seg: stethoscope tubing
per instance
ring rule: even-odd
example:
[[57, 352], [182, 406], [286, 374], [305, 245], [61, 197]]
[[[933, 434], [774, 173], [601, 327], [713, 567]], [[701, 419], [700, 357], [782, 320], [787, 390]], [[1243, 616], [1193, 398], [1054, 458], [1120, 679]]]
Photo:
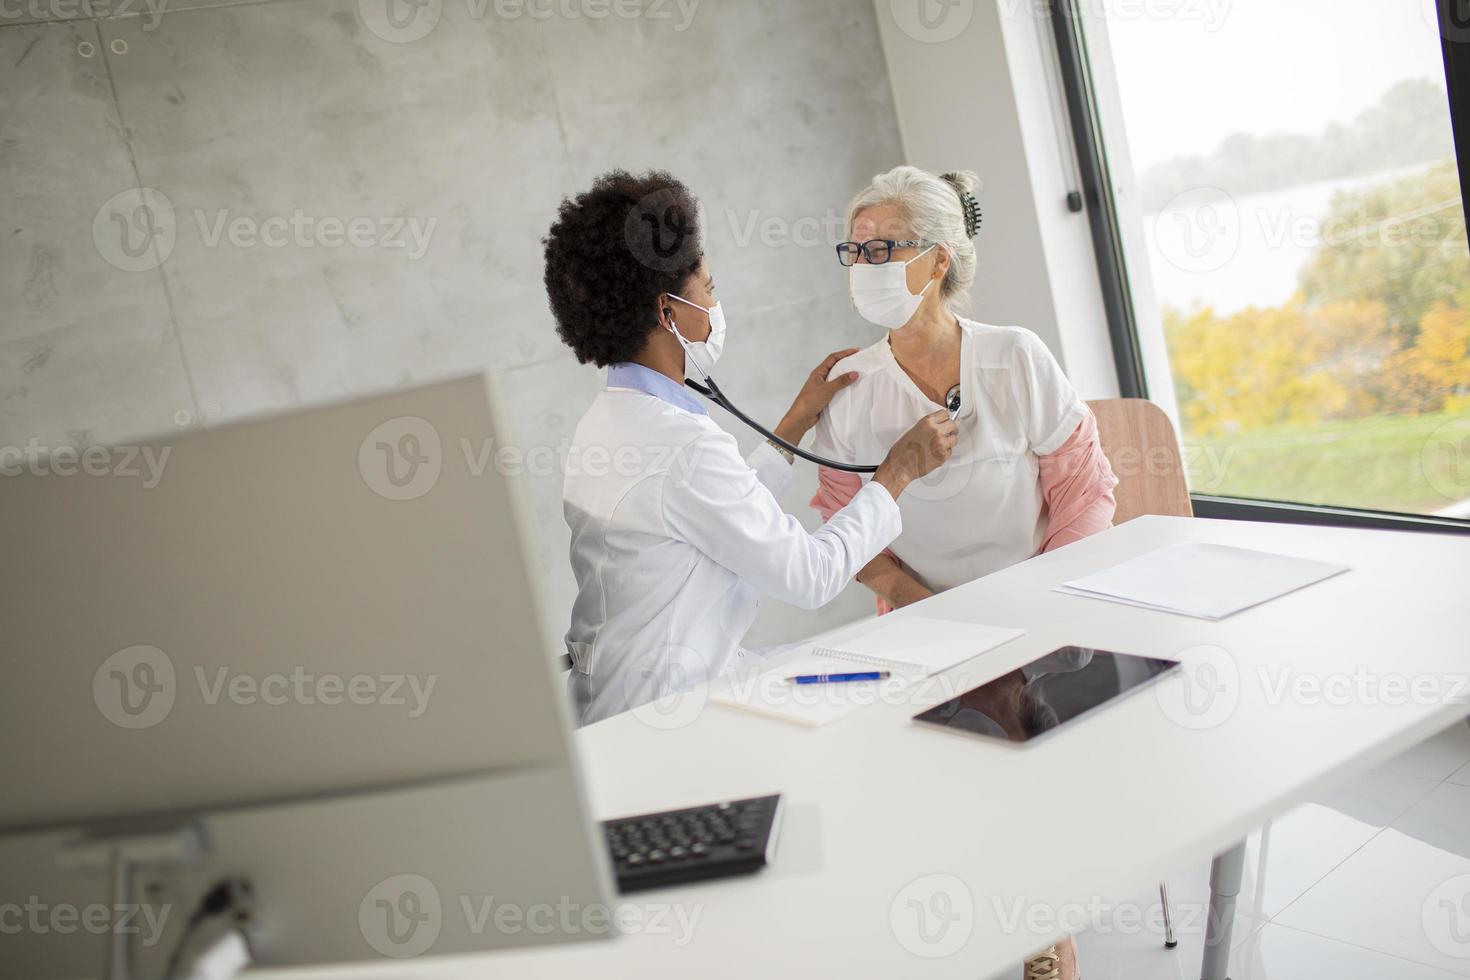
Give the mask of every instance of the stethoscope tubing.
[[686, 385], [698, 392], [729, 412], [745, 424], [794, 455], [813, 463], [846, 472], [859, 473], [874, 473], [878, 469], [877, 465], [848, 464], [828, 459], [806, 451], [780, 437], [744, 413], [724, 395], [712, 378], [705, 376], [708, 387], [699, 384], [691, 379], [686, 379]]
[[[744, 413], [725, 396], [712, 377], [705, 375], [707, 387], [687, 378], [685, 384], [728, 411], [743, 423], [794, 455], [815, 464], [845, 472], [870, 474], [877, 471], [878, 465], [851, 464], [828, 459], [806, 451], [782, 438]], [[954, 386], [946, 396], [947, 407], [952, 420], [957, 417], [959, 406], [959, 386]]]

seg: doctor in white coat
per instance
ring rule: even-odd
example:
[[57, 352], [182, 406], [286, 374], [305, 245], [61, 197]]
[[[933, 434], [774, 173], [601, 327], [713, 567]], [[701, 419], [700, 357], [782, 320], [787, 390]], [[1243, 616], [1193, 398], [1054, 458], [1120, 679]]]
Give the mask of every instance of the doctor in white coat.
[[[945, 461], [956, 443], [956, 427], [942, 410], [924, 418], [896, 442], [870, 482], [821, 529], [811, 534], [777, 502], [793, 481], [791, 454], [768, 442], [743, 459], [734, 439], [710, 418], [701, 400], [683, 384], [689, 360], [710, 371], [724, 343], [724, 317], [701, 249], [697, 204], [687, 189], [667, 173], [612, 172], [598, 178], [590, 190], [563, 203], [545, 243], [545, 284], [559, 335], [581, 361], [608, 367], [607, 385], [578, 424], [568, 453], [563, 498], [578, 592], [565, 642], [573, 665], [569, 686], [579, 724], [591, 723], [704, 682], [732, 668], [747, 653], [739, 646], [763, 594], [806, 609], [830, 602], [902, 529], [896, 500], [908, 485]], [[815, 368], [775, 433], [794, 444], [812, 428], [833, 394], [853, 378], [826, 379], [835, 362], [854, 351], [839, 351]]]

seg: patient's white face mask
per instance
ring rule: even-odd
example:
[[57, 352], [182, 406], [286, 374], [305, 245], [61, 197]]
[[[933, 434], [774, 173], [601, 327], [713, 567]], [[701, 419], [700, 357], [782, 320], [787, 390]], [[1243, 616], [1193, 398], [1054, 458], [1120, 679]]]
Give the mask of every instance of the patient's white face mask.
[[905, 262], [890, 261], [882, 264], [857, 263], [850, 267], [850, 293], [856, 309], [863, 318], [874, 324], [892, 330], [903, 326], [911, 319], [934, 280], [930, 279], [919, 294], [912, 294], [907, 284], [907, 265], [917, 260], [937, 246], [931, 245], [917, 256]]
[[709, 318], [710, 330], [707, 340], [691, 342], [686, 340], [679, 332], [671, 317], [670, 329], [684, 350], [686, 358], [685, 371], [686, 377], [697, 376], [707, 380], [721, 354], [726, 331], [726, 326], [722, 306], [718, 301], [714, 306], [706, 308], [674, 294], [669, 294], [670, 298], [706, 312]]

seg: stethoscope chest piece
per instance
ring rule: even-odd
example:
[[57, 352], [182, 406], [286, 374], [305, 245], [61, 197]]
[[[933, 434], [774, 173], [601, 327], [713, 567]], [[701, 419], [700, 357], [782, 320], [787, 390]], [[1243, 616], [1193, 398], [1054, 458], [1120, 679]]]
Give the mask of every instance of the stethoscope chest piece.
[[947, 391], [945, 398], [945, 407], [952, 421], [956, 420], [960, 412], [961, 406], [961, 388], [959, 384], [956, 384]]

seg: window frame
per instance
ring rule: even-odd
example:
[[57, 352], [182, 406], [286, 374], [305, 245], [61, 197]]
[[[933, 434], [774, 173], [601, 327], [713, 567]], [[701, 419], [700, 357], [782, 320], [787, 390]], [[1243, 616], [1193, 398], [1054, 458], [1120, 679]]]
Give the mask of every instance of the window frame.
[[[1079, 0], [1047, 0], [1069, 125], [1076, 152], [1082, 196], [1086, 207], [1120, 394], [1124, 398], [1148, 398], [1148, 384], [1118, 210], [1112, 190], [1115, 185], [1106, 150], [1094, 74], [1083, 31], [1083, 11]], [[1470, 534], [1470, 519], [1190, 492], [1195, 516], [1224, 519]], [[1459, 0], [1436, 0], [1441, 26], [1441, 46], [1463, 210], [1470, 228], [1470, 4]], [[1464, 16], [1457, 16], [1456, 5], [1465, 7]]]

